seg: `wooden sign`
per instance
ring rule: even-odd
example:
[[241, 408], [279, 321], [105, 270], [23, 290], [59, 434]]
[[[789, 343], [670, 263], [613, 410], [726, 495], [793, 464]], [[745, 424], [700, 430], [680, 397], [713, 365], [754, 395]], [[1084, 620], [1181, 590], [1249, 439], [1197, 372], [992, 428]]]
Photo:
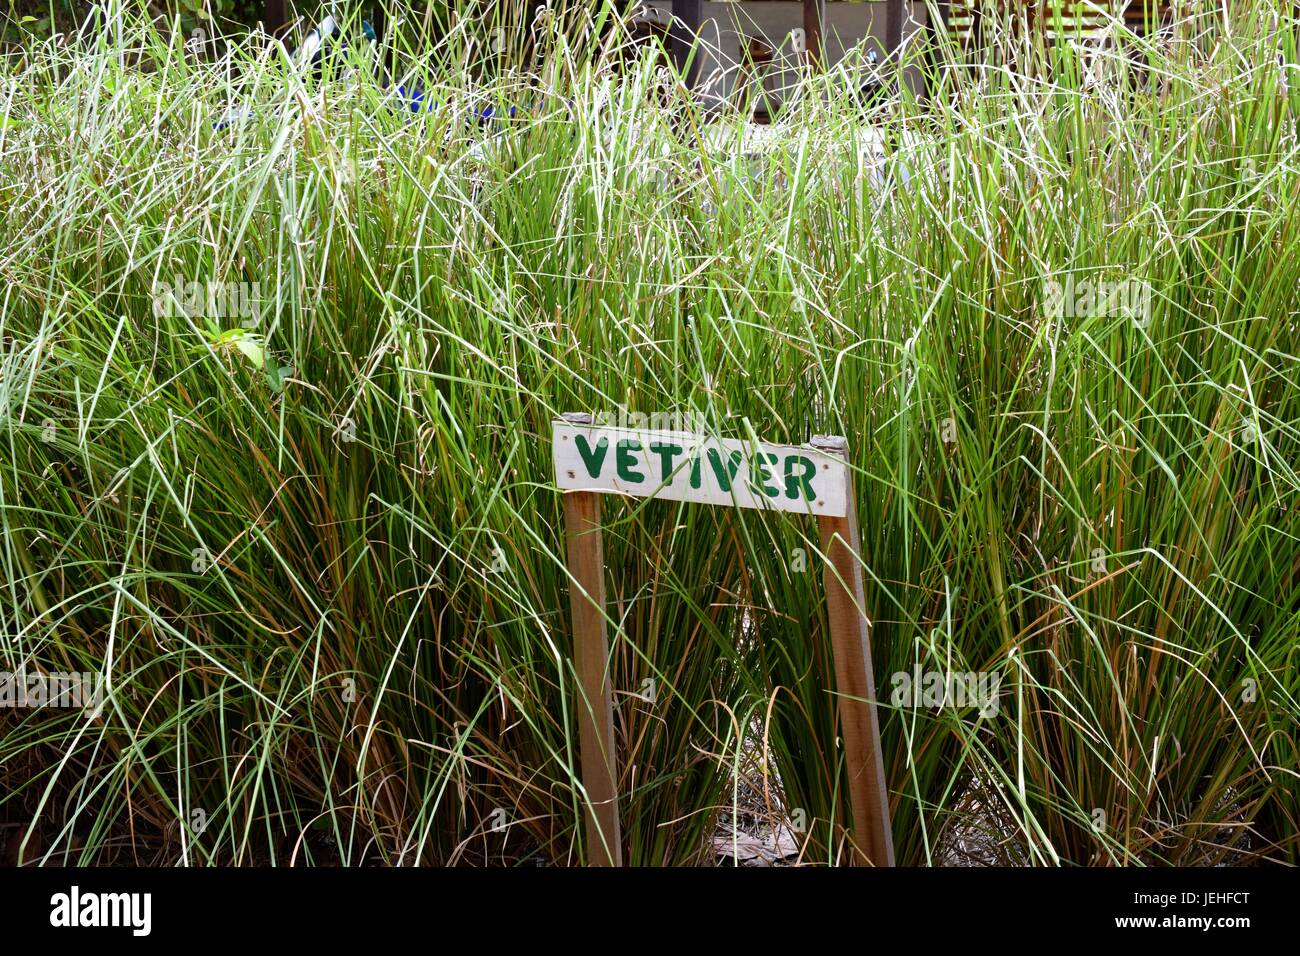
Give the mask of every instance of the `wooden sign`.
[[571, 591], [575, 670], [578, 677], [581, 774], [586, 797], [587, 856], [589, 864], [619, 866], [622, 862], [612, 698], [605, 608], [604, 563], [599, 494], [612, 494], [816, 515], [825, 569], [829, 628], [835, 664], [840, 720], [852, 814], [853, 860], [866, 865], [894, 866], [894, 855], [881, 749], [854, 503], [844, 438], [817, 438], [807, 447], [798, 447], [713, 438], [680, 432], [643, 430], [593, 425], [589, 415], [570, 414], [553, 423], [553, 454], [557, 485], [564, 493], [568, 569], [573, 580]]
[[613, 493], [636, 497], [775, 510], [835, 517], [847, 515], [848, 468], [845, 460], [813, 449], [709, 438], [681, 432], [637, 430], [556, 422], [553, 433], [553, 454], [558, 487], [563, 490]]

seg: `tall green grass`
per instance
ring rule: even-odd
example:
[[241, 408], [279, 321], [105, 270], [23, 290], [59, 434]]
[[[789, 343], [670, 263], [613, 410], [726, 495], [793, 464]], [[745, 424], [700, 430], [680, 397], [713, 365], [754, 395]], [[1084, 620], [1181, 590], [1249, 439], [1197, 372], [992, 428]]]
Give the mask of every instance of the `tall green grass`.
[[[392, 50], [399, 76], [425, 84], [429, 113], [394, 111], [361, 49], [346, 69], [298, 79], [264, 37], [233, 38], [201, 58], [177, 37], [117, 8], [85, 35], [7, 54], [0, 108], [0, 584], [0, 670], [104, 671], [112, 688], [103, 712], [0, 710], [0, 838], [12, 860], [42, 863], [283, 864], [580, 863], [584, 855], [561, 507], [551, 476], [549, 422], [563, 411], [700, 413], [717, 433], [799, 443], [820, 432], [847, 435], [855, 476], [895, 842], [900, 862], [1077, 865], [1297, 862], [1300, 525], [1297, 336], [1300, 259], [1297, 22], [1287, 5], [1263, 4], [1144, 38], [1123, 34], [1098, 52], [1006, 38], [980, 56], [910, 47], [901, 64], [929, 72], [930, 88], [864, 114], [849, 65], [799, 87], [759, 155], [747, 155], [740, 112], [694, 98], [655, 57], [626, 49], [614, 19], [559, 18], [493, 52], [487, 22], [463, 21], [437, 47]], [[713, 863], [713, 839], [747, 826], [793, 827], [805, 864], [847, 860], [844, 793], [815, 528], [805, 519], [609, 499], [604, 516], [626, 857], [635, 864]], [[891, 704], [891, 675], [912, 670], [993, 672], [1002, 680], [998, 712]], [[155, 293], [174, 279], [259, 284], [261, 320], [154, 314]], [[1056, 315], [1048, 291], [1068, 278], [1134, 281], [1151, 290], [1149, 313], [1092, 307]], [[253, 120], [218, 132], [212, 121], [236, 100], [254, 107]], [[486, 130], [466, 118], [489, 105], [522, 109]]]

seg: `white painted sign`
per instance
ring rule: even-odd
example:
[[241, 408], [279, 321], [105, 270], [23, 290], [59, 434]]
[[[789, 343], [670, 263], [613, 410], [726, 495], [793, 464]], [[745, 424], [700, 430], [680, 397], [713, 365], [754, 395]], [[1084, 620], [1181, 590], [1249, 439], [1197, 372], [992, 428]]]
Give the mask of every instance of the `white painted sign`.
[[563, 490], [612, 493], [630, 496], [837, 517], [847, 515], [848, 467], [842, 459], [807, 446], [784, 446], [708, 437], [684, 432], [633, 429], [555, 421], [553, 425], [553, 456], [558, 487]]

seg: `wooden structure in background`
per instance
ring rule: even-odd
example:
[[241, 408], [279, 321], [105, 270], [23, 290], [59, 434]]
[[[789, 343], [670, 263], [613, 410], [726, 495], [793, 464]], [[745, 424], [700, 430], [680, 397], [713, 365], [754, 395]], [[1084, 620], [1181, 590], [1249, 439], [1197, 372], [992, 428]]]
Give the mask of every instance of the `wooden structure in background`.
[[[1171, 0], [931, 0], [931, 5], [944, 23], [951, 26], [965, 42], [977, 35], [979, 21], [997, 11], [1000, 15], [1017, 8], [1024, 9], [1026, 23], [1040, 22], [1050, 31], [1054, 8], [1060, 4], [1066, 23], [1077, 22], [1085, 30], [1097, 28], [1102, 21], [1101, 13], [1121, 11], [1126, 24], [1136, 32], [1145, 32], [1149, 9], [1154, 7], [1157, 20], [1167, 14]], [[672, 55], [679, 68], [685, 66], [693, 38], [699, 32], [703, 19], [703, 0], [670, 0], [673, 23], [670, 32]], [[878, 7], [885, 6], [884, 46], [892, 54], [901, 43], [907, 0], [877, 0], [862, 3], [864, 16], [874, 16]], [[826, 0], [801, 0], [809, 61], [820, 63], [826, 17]], [[263, 23], [268, 33], [281, 34], [289, 24], [288, 0], [265, 0]], [[764, 3], [770, 0], [731, 0], [741, 6]], [[383, 4], [376, 7], [381, 14]]]
[[1171, 5], [1170, 0], [949, 0], [943, 5], [950, 10], [944, 22], [965, 48], [976, 45], [987, 22], [993, 18], [1006, 19], [1013, 13], [1017, 28], [1041, 29], [1049, 43], [1057, 40], [1056, 14], [1059, 9], [1063, 35], [1086, 38], [1100, 36], [1111, 17], [1121, 17], [1128, 28], [1137, 34], [1145, 34], [1151, 24], [1157, 25], [1169, 16]]
[[[823, 38], [826, 20], [826, 0], [802, 0], [803, 12], [803, 28], [805, 32], [807, 56], [810, 64], [821, 65], [823, 60]], [[698, 35], [702, 20], [702, 0], [672, 0], [672, 13], [674, 22], [680, 22], [683, 36]], [[906, 0], [882, 0], [887, 6], [885, 41], [886, 48], [891, 52], [897, 49], [901, 40]], [[737, 0], [742, 7], [747, 3], [761, 3], [765, 0]], [[864, 4], [864, 15], [868, 12]]]

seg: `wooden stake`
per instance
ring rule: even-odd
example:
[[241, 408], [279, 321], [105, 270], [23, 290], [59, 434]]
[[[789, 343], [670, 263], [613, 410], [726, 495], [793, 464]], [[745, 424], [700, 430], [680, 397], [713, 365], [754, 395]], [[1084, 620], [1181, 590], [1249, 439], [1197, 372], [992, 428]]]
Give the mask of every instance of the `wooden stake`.
[[[834, 656], [840, 720], [853, 819], [852, 835], [857, 845], [856, 863], [894, 867], [894, 852], [875, 698], [875, 687], [865, 603], [855, 503], [851, 481], [848, 494], [848, 514], [842, 518], [818, 517], [822, 549], [828, 560], [825, 573], [830, 634]], [[843, 437], [817, 437], [810, 444], [824, 453], [847, 458], [847, 443]]]
[[690, 65], [687, 73], [688, 58], [699, 35], [703, 18], [702, 0], [672, 0], [671, 12], [672, 20], [669, 30], [671, 45], [671, 52], [677, 69], [683, 72], [687, 88], [694, 88], [698, 76], [700, 64], [698, 55]]
[[[579, 715], [581, 775], [588, 802], [586, 809], [586, 840], [588, 864], [595, 866], [622, 866], [622, 855], [617, 793], [617, 759], [614, 746], [612, 689], [608, 671], [609, 654], [605, 612], [604, 564], [600, 496], [589, 492], [566, 492], [564, 496], [568, 568], [574, 579], [570, 591], [574, 636], [574, 660], [578, 678], [577, 710]], [[591, 424], [590, 415], [564, 415], [565, 419], [576, 424]]]
[[811, 69], [816, 72], [824, 67], [823, 35], [825, 20], [825, 0], [803, 0], [803, 21], [806, 44], [806, 53]]
[[886, 10], [884, 46], [886, 51], [886, 62], [892, 58], [897, 58], [900, 54], [904, 21], [906, 16], [906, 0], [888, 0]]
[[286, 6], [286, 0], [266, 0], [264, 8], [263, 23], [266, 33], [271, 36], [280, 36], [288, 26], [288, 16]]

